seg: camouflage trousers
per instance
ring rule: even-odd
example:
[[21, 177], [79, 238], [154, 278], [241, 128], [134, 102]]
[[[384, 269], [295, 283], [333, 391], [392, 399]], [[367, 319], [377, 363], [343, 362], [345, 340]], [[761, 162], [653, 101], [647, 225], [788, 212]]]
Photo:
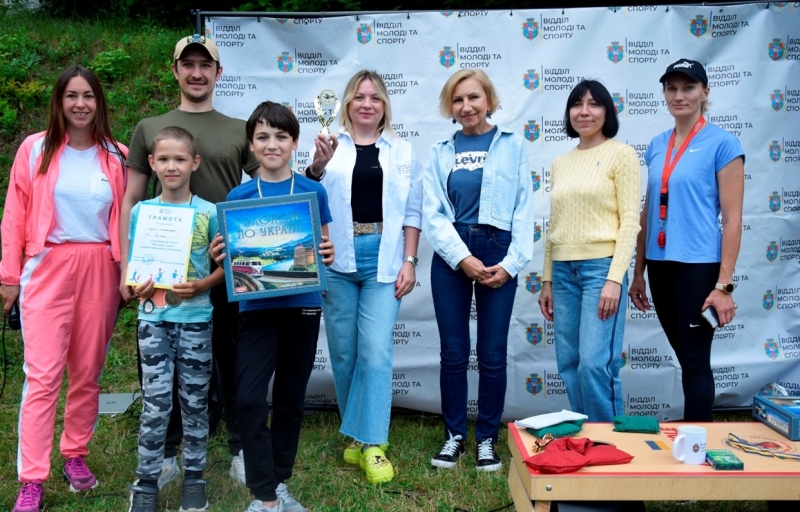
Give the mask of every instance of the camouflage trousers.
[[212, 364], [212, 351], [211, 344], [212, 322], [180, 323], [163, 321], [153, 322], [140, 320], [138, 324], [138, 339], [142, 372], [143, 402], [138, 448], [137, 478], [155, 480], [160, 476], [163, 459], [166, 431], [173, 405], [172, 400], [173, 379], [177, 374], [183, 433], [182, 467], [189, 471], [201, 471], [205, 468], [208, 437], [208, 395]]

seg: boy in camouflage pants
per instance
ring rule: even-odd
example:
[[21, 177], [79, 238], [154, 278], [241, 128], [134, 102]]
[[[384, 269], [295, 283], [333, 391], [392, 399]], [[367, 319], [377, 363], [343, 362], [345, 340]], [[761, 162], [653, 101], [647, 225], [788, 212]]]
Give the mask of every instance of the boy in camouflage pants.
[[134, 293], [140, 298], [138, 336], [142, 372], [143, 406], [139, 436], [137, 482], [127, 487], [131, 491], [129, 512], [155, 512], [158, 493], [158, 480], [162, 467], [166, 431], [172, 408], [179, 405], [172, 403], [173, 377], [177, 374], [184, 436], [183, 441], [182, 464], [185, 471], [180, 512], [202, 512], [208, 509], [203, 471], [205, 467], [208, 435], [208, 393], [211, 370], [212, 307], [208, 290], [225, 279], [223, 269], [219, 268], [209, 275], [208, 245], [218, 230], [215, 206], [192, 194], [189, 189], [190, 176], [200, 163], [191, 133], [179, 127], [168, 127], [157, 133], [153, 140], [150, 164], [162, 184], [162, 196], [138, 204], [132, 209], [129, 236], [134, 235], [142, 204], [156, 204], [167, 211], [171, 205], [195, 207], [195, 214], [188, 272], [185, 283], [182, 275], [171, 284], [172, 289], [155, 289], [152, 277], [134, 288]]

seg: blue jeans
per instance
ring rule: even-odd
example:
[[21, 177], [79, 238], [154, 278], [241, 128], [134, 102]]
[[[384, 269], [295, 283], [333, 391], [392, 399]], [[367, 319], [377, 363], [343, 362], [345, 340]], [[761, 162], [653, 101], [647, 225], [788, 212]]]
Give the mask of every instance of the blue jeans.
[[576, 261], [553, 261], [552, 273], [554, 326], [557, 366], [568, 393], [569, 400], [573, 411], [588, 415], [590, 422], [611, 422], [614, 416], [623, 414], [621, 382], [619, 376], [622, 362], [621, 357], [627, 299], [627, 274], [621, 286], [620, 303], [616, 314], [603, 321], [597, 316], [601, 290], [605, 284], [611, 261], [609, 257]]
[[341, 433], [365, 444], [382, 444], [388, 441], [392, 393], [393, 331], [401, 301], [395, 298], [395, 283], [381, 283], [377, 281], [378, 252], [381, 238], [380, 234], [354, 236], [354, 248], [357, 272], [342, 273], [327, 269], [328, 288], [323, 303], [323, 312], [338, 404], [342, 420]]
[[[460, 435], [466, 440], [468, 386], [467, 375], [470, 352], [470, 311], [474, 291], [477, 315], [477, 332], [476, 349], [479, 373], [478, 410], [476, 425], [476, 440], [480, 442], [490, 438], [496, 441], [504, 405], [507, 381], [507, 344], [510, 319], [517, 286], [517, 277], [510, 279], [497, 290], [475, 283], [461, 269], [453, 270], [438, 254], [434, 254], [431, 269], [431, 283], [434, 306], [440, 338], [441, 350], [440, 388], [442, 413], [444, 418], [445, 435]], [[486, 225], [468, 225], [456, 223], [455, 228], [471, 253], [487, 267], [495, 265], [505, 257], [511, 241], [511, 233]]]

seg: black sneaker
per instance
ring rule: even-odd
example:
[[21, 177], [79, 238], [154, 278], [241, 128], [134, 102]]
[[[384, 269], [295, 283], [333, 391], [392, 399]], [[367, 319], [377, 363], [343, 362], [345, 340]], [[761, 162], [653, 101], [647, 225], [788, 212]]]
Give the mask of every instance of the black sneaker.
[[179, 512], [206, 512], [209, 505], [206, 496], [206, 481], [202, 479], [184, 479], [182, 486], [182, 497]]
[[492, 438], [488, 438], [478, 444], [476, 456], [476, 469], [479, 471], [496, 471], [502, 468], [502, 463], [495, 450]]
[[464, 442], [461, 435], [452, 436], [448, 431], [449, 438], [436, 456], [431, 459], [431, 466], [449, 469], [455, 467], [459, 458], [463, 455], [465, 451]]
[[126, 486], [130, 493], [129, 505], [128, 512], [155, 512], [157, 499], [159, 491], [157, 487], [145, 485], [139, 485], [137, 480], [134, 484]]

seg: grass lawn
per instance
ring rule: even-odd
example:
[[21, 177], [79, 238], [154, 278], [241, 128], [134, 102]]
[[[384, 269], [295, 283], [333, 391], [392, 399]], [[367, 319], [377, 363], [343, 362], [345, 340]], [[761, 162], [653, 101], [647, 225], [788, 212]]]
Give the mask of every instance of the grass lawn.
[[[392, 421], [388, 455], [396, 470], [395, 481], [377, 486], [367, 484], [360, 470], [343, 462], [341, 456], [346, 442], [338, 432], [339, 416], [332, 412], [313, 412], [305, 417], [294, 475], [288, 484], [295, 497], [314, 512], [327, 511], [481, 511], [514, 510], [506, 484], [507, 471], [479, 474], [474, 469], [474, 441], [468, 445], [468, 451], [455, 470], [436, 470], [427, 461], [441, 446], [441, 420], [433, 415], [396, 415]], [[138, 409], [113, 417], [101, 416], [87, 461], [102, 484], [89, 493], [71, 494], [60, 476], [62, 461], [56, 447], [63, 415], [63, 391], [56, 421], [55, 449], [52, 459], [51, 479], [45, 484], [45, 511], [127, 511], [128, 494], [125, 488], [134, 478], [138, 429]], [[0, 466], [0, 510], [10, 510], [18, 490], [16, 470], [17, 418], [23, 376], [21, 342], [16, 332], [6, 331], [6, 341], [9, 363], [6, 387], [0, 406], [0, 460], [7, 461]], [[138, 388], [134, 334], [135, 310], [128, 308], [121, 313], [100, 386], [104, 393], [134, 392]], [[209, 499], [213, 510], [221, 512], [242, 512], [251, 499], [247, 489], [236, 485], [229, 476], [230, 458], [224, 433], [218, 432], [210, 441], [206, 477], [209, 481]], [[647, 503], [648, 511], [725, 511], [767, 511], [765, 502], [705, 502], [683, 505], [667, 502]], [[180, 503], [180, 483], [176, 480], [165, 488], [159, 498], [159, 511], [177, 511]], [[502, 428], [497, 450], [506, 463], [510, 457], [506, 444], [505, 433]], [[744, 421], [750, 416], [745, 414], [729, 415], [717, 417], [722, 421]]]

